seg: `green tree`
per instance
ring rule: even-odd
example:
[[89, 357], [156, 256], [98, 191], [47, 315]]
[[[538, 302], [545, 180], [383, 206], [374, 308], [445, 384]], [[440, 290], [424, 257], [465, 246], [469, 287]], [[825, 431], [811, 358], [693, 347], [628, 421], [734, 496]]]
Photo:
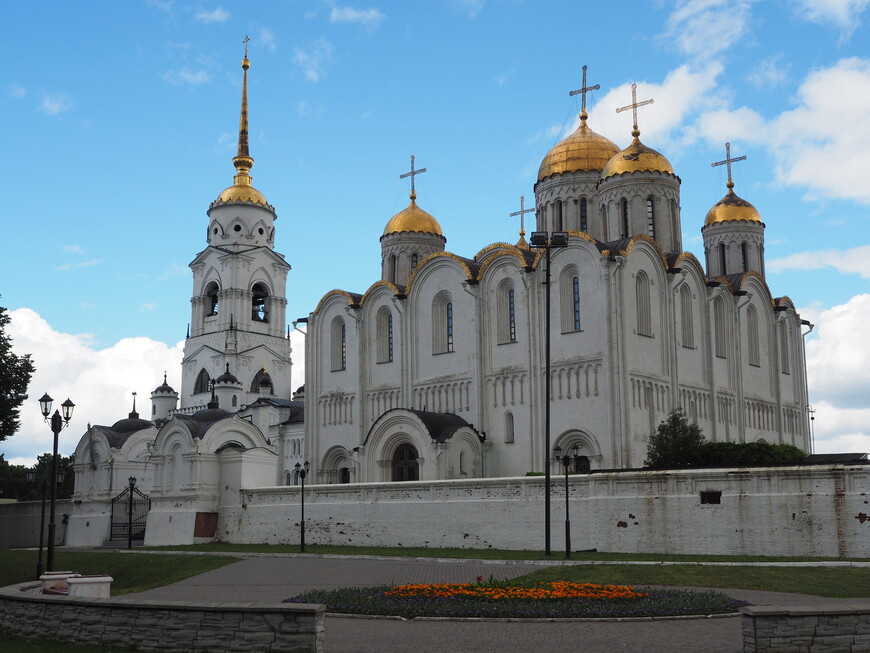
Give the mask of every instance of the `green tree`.
[[[41, 499], [42, 485], [43, 480], [47, 481], [51, 475], [51, 453], [38, 455], [35, 467], [37, 471], [36, 480], [32, 483], [28, 483], [26, 479], [26, 467], [22, 465], [11, 465], [0, 453], [0, 499], [14, 499], [20, 501], [32, 501]], [[63, 482], [57, 486], [57, 499], [70, 499], [74, 489], [74, 472], [73, 468], [74, 456], [66, 457], [59, 453], [58, 470], [64, 472]], [[46, 490], [48, 496], [49, 486]]]
[[685, 467], [697, 465], [701, 460], [701, 450], [705, 443], [705, 439], [698, 424], [691, 424], [682, 408], [678, 407], [672, 411], [665, 420], [660, 423], [655, 434], [651, 436], [648, 446], [645, 466], [653, 468]]
[[14, 434], [19, 426], [19, 408], [23, 401], [27, 399], [27, 390], [34, 368], [30, 355], [15, 355], [11, 349], [11, 340], [5, 333], [5, 328], [11, 319], [4, 308], [0, 306], [0, 442]]

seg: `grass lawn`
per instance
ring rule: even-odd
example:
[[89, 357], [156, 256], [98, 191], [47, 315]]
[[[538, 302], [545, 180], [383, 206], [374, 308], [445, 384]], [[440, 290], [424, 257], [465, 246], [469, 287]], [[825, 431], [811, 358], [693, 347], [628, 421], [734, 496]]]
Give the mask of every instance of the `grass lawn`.
[[[170, 584], [198, 574], [236, 562], [236, 558], [221, 556], [139, 555], [125, 555], [114, 552], [82, 552], [57, 549], [55, 555], [55, 568], [59, 570], [71, 570], [85, 574], [108, 574], [113, 577], [112, 596], [142, 591]], [[0, 549], [0, 587], [25, 582], [36, 579], [37, 551]]]

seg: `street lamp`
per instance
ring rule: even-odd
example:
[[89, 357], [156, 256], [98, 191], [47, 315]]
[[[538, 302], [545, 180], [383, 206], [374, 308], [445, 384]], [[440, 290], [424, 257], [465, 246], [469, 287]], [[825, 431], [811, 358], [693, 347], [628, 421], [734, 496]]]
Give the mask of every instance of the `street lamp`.
[[579, 449], [576, 444], [571, 447], [571, 455], [565, 454], [563, 457], [561, 447], [557, 446], [554, 449], [554, 458], [563, 465], [565, 474], [565, 500], [566, 504], [565, 523], [565, 536], [566, 558], [570, 559], [571, 555], [570, 530], [569, 505], [569, 494], [568, 475], [570, 467], [572, 463], [576, 464], [579, 456]]
[[545, 555], [551, 555], [551, 540], [550, 517], [551, 511], [550, 498], [551, 478], [549, 458], [550, 445], [551, 397], [551, 294], [551, 272], [550, 267], [551, 257], [550, 253], [551, 249], [568, 247], [568, 234], [564, 232], [555, 232], [537, 231], [531, 233], [530, 242], [531, 247], [545, 250], [546, 272], [545, 280], [546, 292], [546, 299], [545, 312], [546, 316], [545, 333], [545, 442], [544, 447], [545, 457]]
[[136, 477], [131, 476], [128, 480], [129, 486], [128, 509], [128, 549], [132, 549], [133, 532], [132, 528], [133, 524], [133, 504], [136, 481], [137, 481]]
[[[38, 580], [45, 572], [45, 566], [43, 562], [44, 533], [45, 523], [46, 479], [43, 477], [41, 484], [41, 517], [39, 533], [39, 544], [36, 576]], [[28, 483], [32, 484], [36, 482], [37, 474], [37, 467], [25, 469], [25, 476]]]
[[305, 497], [304, 493], [305, 483], [305, 479], [310, 468], [310, 463], [305, 461], [304, 466], [298, 463], [295, 464], [294, 468], [299, 479], [301, 479], [301, 509], [300, 532], [300, 551], [305, 552], [305, 538], [304, 505]]
[[[50, 416], [53, 399], [46, 393], [38, 400], [41, 412], [46, 422], [50, 424], [53, 435], [53, 451], [52, 458], [51, 479], [58, 479], [58, 439], [60, 431], [69, 424], [75, 405], [69, 398], [61, 404], [62, 414], [57, 410]], [[56, 484], [52, 482], [50, 496], [50, 516], [48, 530], [48, 541], [46, 570], [54, 571], [54, 557], [56, 525], [55, 520], [56, 496]]]

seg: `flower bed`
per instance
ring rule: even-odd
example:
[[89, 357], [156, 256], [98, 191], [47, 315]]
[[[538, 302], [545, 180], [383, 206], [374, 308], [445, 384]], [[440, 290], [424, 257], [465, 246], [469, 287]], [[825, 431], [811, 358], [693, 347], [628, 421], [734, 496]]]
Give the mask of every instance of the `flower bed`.
[[312, 590], [286, 600], [295, 603], [324, 603], [331, 613], [386, 615], [406, 617], [561, 618], [584, 618], [651, 617], [733, 613], [746, 603], [717, 592], [646, 588], [641, 591], [630, 586], [604, 585], [558, 581], [543, 583], [525, 584], [508, 581], [483, 583], [480, 578], [478, 583], [405, 585], [329, 590]]

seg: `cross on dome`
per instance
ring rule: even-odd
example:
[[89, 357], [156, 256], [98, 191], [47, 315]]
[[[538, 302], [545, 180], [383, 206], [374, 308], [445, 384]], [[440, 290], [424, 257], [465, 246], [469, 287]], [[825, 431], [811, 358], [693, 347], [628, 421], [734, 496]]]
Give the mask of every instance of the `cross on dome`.
[[513, 212], [509, 214], [509, 217], [513, 217], [520, 216], [521, 224], [519, 235], [522, 237], [525, 235], [524, 224], [524, 214], [528, 213], [532, 213], [536, 210], [533, 208], [525, 209], [524, 204], [524, 197], [522, 194], [520, 200], [521, 207], [519, 211]]
[[726, 148], [726, 159], [711, 164], [711, 167], [715, 167], [723, 165], [727, 165], [727, 171], [728, 179], [727, 186], [730, 190], [734, 185], [732, 179], [732, 163], [745, 160], [748, 158], [744, 155], [736, 158], [732, 158], [730, 152], [730, 142], [726, 142], [725, 146]]
[[409, 177], [411, 178], [411, 199], [416, 199], [415, 186], [415, 182], [414, 177], [418, 174], [427, 172], [427, 168], [422, 168], [416, 171], [414, 166], [415, 162], [415, 155], [411, 154], [411, 168], [410, 172], [400, 175], [400, 179], [403, 179]]
[[587, 86], [587, 67], [585, 64], [582, 68], [582, 86], [580, 89], [569, 92], [569, 96], [573, 97], [574, 95], [581, 94], [582, 97], [580, 118], [584, 120], [587, 116], [586, 105], [586, 96], [587, 92], [600, 89], [600, 85], [598, 84], [591, 86]]
[[632, 103], [628, 105], [616, 109], [616, 114], [632, 108], [633, 115], [633, 129], [632, 134], [636, 139], [639, 135], [638, 123], [637, 116], [637, 108], [641, 106], [652, 104], [655, 102], [653, 98], [638, 103], [636, 91], [637, 85], [633, 83], [631, 86], [632, 98]]

